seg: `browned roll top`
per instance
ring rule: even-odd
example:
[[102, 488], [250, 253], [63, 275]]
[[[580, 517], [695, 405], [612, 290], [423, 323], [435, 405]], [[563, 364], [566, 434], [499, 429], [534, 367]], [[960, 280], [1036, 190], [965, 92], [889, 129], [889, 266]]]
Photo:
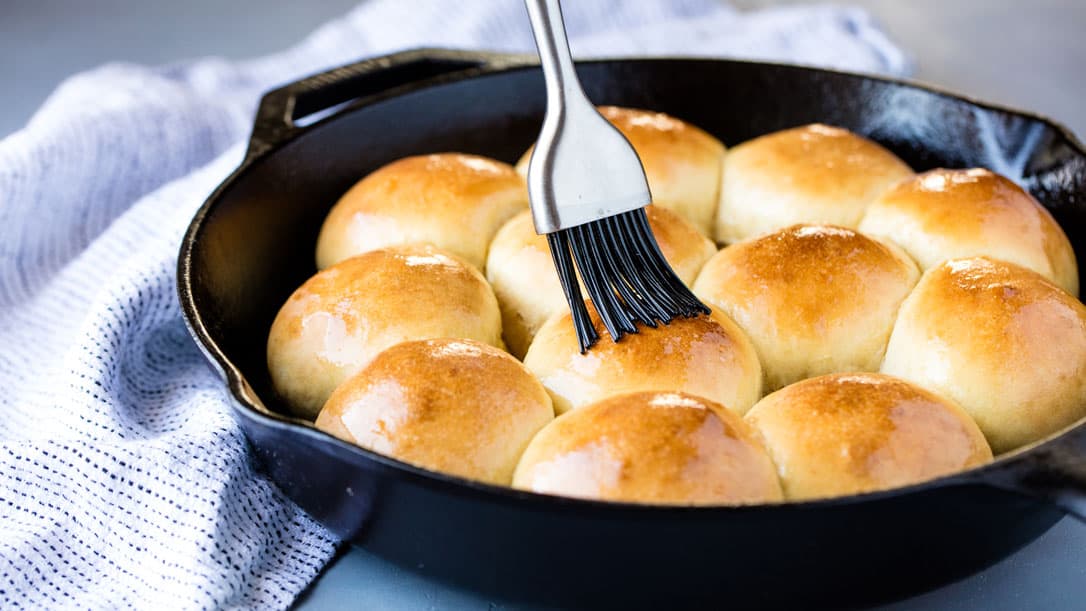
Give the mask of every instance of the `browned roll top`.
[[615, 396], [562, 415], [544, 428], [530, 443], [516, 470], [514, 486], [531, 491], [594, 499], [667, 504], [741, 504], [777, 501], [782, 496], [773, 465], [756, 437], [739, 417], [719, 404], [685, 393], [643, 392]]
[[902, 486], [926, 480], [991, 461], [992, 453], [976, 424], [958, 405], [924, 389], [893, 377], [872, 373], [847, 373], [822, 376], [795, 383], [765, 397], [745, 417], [759, 432], [778, 469], [787, 499], [803, 499], [844, 495]]
[[554, 417], [551, 402], [545, 390], [517, 360], [497, 348], [471, 340], [444, 338], [400, 343], [380, 353], [370, 364], [335, 390], [321, 411], [316, 426], [346, 441], [422, 467], [495, 484], [510, 484], [517, 461], [533, 435]]

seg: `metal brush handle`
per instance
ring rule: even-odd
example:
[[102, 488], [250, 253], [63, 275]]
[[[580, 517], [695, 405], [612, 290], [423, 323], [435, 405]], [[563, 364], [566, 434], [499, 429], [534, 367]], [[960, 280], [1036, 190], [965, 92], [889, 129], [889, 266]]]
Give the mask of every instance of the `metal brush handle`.
[[575, 70], [558, 0], [525, 0], [543, 69], [547, 94], [547, 111], [529, 168], [528, 186], [536, 232], [551, 233], [643, 207], [651, 202], [651, 195], [640, 159], [625, 137], [599, 113], [585, 95]]
[[647, 179], [638, 154], [622, 133], [599, 113], [586, 96], [576, 74], [558, 0], [525, 0], [542, 64], [547, 89], [547, 109], [539, 138], [532, 154], [527, 178], [529, 198], [537, 233], [547, 234], [549, 247], [568, 302], [581, 350], [586, 351], [599, 338], [577, 284], [578, 274], [584, 283], [594, 308], [613, 340], [618, 341], [625, 334], [638, 332], [636, 322], [652, 327], [678, 317], [710, 312], [675, 275], [657, 245], [643, 208], [652, 201]]
[[548, 108], [562, 103], [561, 97], [577, 96], [588, 102], [576, 73], [563, 20], [559, 0], [525, 0], [533, 30], [545, 79], [548, 99]]

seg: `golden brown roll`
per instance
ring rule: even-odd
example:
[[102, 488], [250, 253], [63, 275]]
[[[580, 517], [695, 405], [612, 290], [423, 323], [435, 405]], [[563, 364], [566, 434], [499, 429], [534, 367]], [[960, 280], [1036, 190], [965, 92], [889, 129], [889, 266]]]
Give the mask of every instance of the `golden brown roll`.
[[501, 347], [500, 311], [490, 286], [476, 269], [459, 258], [427, 245], [409, 245], [372, 251], [343, 261], [317, 274], [300, 286], [282, 307], [272, 325], [268, 339], [267, 358], [273, 386], [296, 414], [313, 419], [335, 387], [366, 365], [381, 351], [402, 341], [440, 337], [463, 337]]
[[853, 494], [913, 484], [989, 462], [993, 456], [978, 426], [961, 407], [924, 389], [887, 375], [868, 373], [840, 373], [797, 382], [765, 397], [748, 412], [745, 419], [757, 430], [777, 467], [786, 499], [805, 499]]
[[551, 395], [558, 414], [619, 394], [637, 391], [681, 391], [704, 397], [742, 414], [761, 396], [762, 372], [754, 348], [744, 333], [726, 315], [716, 312], [691, 318], [679, 318], [657, 328], [639, 327], [638, 333], [625, 336], [618, 342], [612, 341], [591, 303], [586, 301], [592, 322], [601, 339], [589, 352], [581, 354], [569, 310], [551, 317], [538, 332], [524, 360], [525, 364], [540, 380]]
[[[719, 140], [697, 127], [663, 113], [611, 106], [601, 106], [598, 111], [629, 140], [642, 161], [655, 205], [672, 210], [687, 220], [706, 236], [711, 235], [714, 215], [717, 205], [725, 147]], [[532, 149], [528, 149], [517, 164], [517, 171], [526, 176]]]
[[[535, 234], [530, 211], [525, 211], [513, 218], [500, 229], [491, 245], [487, 263], [487, 277], [497, 296], [502, 310], [504, 339], [511, 352], [519, 358], [523, 358], [534, 335], [549, 317], [568, 308], [549, 250], [546, 237]], [[716, 251], [712, 242], [674, 212], [650, 205], [646, 210], [650, 225], [665, 257], [680, 278], [687, 283], [692, 283], [701, 267]]]
[[1086, 416], [1086, 306], [1038, 274], [1016, 265], [984, 257], [950, 260], [928, 270], [902, 307], [887, 349], [882, 371], [911, 381], [957, 401], [977, 422], [995, 452], [1001, 453], [1042, 438]]
[[516, 464], [528, 443], [554, 416], [550, 398], [537, 380], [513, 357], [497, 348], [471, 340], [443, 338], [400, 343], [380, 353], [363, 369], [337, 388], [316, 419], [316, 427], [341, 439], [424, 468], [494, 484], [510, 485]]
[[1068, 238], [1047, 210], [1028, 193], [1007, 178], [984, 169], [955, 170], [937, 169], [918, 175], [891, 188], [871, 204], [859, 226], [861, 232], [882, 237], [899, 245], [926, 270], [948, 259], [986, 255], [1020, 265], [1039, 273], [1074, 295], [1078, 294], [1078, 273], [1076, 260]]
[[725, 248], [707, 262], [695, 283], [694, 292], [707, 303], [729, 315], [744, 330], [757, 349], [766, 377], [767, 390], [772, 391], [804, 378], [841, 371], [877, 371], [898, 309], [920, 276], [915, 264], [895, 247], [873, 240], [849, 229], [829, 226], [798, 225]]
[[404, 158], [384, 166], [355, 184], [335, 205], [325, 220], [318, 239], [316, 258], [318, 268], [323, 269], [347, 258], [382, 247], [414, 243], [432, 244], [459, 256], [481, 270], [485, 263], [488, 244], [497, 230], [505, 221], [528, 205], [526, 186], [523, 179], [510, 165], [480, 156], [455, 153], [442, 153]]
[[718, 242], [731, 243], [765, 234], [797, 223], [828, 224], [856, 228], [867, 205], [890, 186], [912, 175], [912, 170], [896, 156], [878, 144], [844, 129], [820, 124], [813, 124], [764, 135], [730, 149], [725, 159], [720, 204], [716, 215], [715, 238]]
[[547, 425], [530, 443], [515, 471], [514, 487], [541, 493], [604, 500], [662, 504], [719, 505], [749, 504], [781, 500], [781, 491], [774, 467], [761, 444], [741, 418], [713, 401], [683, 393], [641, 393], [618, 395], [565, 414]]

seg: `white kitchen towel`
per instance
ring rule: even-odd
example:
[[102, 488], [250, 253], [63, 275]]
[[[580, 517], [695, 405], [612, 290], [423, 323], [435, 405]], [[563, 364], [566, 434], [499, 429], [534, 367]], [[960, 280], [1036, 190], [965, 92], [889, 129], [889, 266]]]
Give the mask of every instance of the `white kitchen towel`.
[[[371, 0], [283, 53], [243, 63], [209, 59], [156, 68], [115, 63], [68, 79], [23, 129], [0, 142], [0, 595], [0, 608], [285, 608], [318, 573], [339, 543], [255, 470], [243, 438], [229, 416], [229, 397], [185, 332], [174, 293], [174, 265], [180, 237], [197, 206], [238, 163], [260, 92], [308, 73], [367, 56], [418, 46], [533, 50], [521, 3], [461, 0], [452, 11], [448, 0]], [[578, 55], [660, 54], [753, 57], [895, 74], [907, 71], [907, 59], [860, 10], [836, 7], [788, 8], [743, 14], [715, 0], [575, 1], [564, 6]]]

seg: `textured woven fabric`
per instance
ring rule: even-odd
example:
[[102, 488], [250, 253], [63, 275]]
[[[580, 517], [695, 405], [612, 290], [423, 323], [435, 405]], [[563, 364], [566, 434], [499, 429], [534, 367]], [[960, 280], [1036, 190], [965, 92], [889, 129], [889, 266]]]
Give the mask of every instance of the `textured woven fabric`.
[[[0, 608], [282, 608], [288, 606], [333, 554], [337, 541], [256, 472], [242, 436], [230, 418], [227, 394], [186, 334], [175, 297], [174, 271], [179, 240], [195, 209], [240, 160], [254, 107], [262, 91], [314, 71], [374, 54], [422, 45], [526, 51], [533, 49], [520, 2], [464, 1], [452, 12], [445, 1], [374, 0], [318, 30], [300, 45], [272, 57], [233, 63], [210, 59], [159, 68], [115, 64], [73, 77], [59, 87], [25, 129], [0, 142], [0, 454]], [[839, 8], [789, 9], [743, 15], [713, 0], [579, 1], [565, 3], [570, 32], [580, 55], [665, 54], [725, 55], [799, 61], [875, 72], [900, 73], [908, 67], [904, 57], [861, 12]]]

